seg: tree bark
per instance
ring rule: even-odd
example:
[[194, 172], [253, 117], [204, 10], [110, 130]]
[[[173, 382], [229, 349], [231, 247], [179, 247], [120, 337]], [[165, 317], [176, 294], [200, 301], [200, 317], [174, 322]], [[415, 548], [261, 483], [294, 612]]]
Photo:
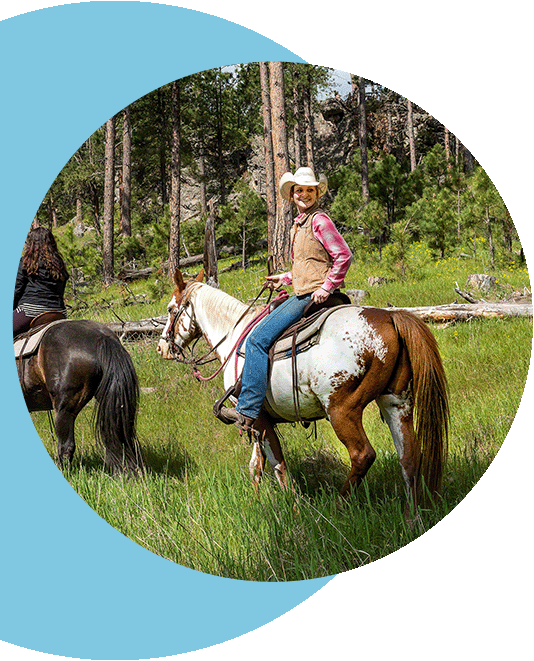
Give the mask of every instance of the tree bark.
[[181, 122], [180, 113], [181, 109], [180, 90], [180, 81], [177, 80], [172, 82], [171, 91], [172, 136], [171, 151], [171, 183], [170, 206], [169, 266], [169, 276], [172, 278], [180, 263], [180, 203], [181, 189], [180, 182], [181, 160]]
[[218, 273], [217, 254], [215, 242], [215, 214], [213, 205], [212, 204], [206, 221], [204, 247], [203, 263], [206, 281], [209, 284], [218, 288], [219, 283], [218, 278]]
[[413, 114], [413, 108], [411, 100], [407, 100], [408, 113], [407, 114], [407, 130], [409, 143], [410, 157], [410, 161], [411, 171], [414, 172], [417, 166], [416, 160], [415, 139], [414, 129]]
[[489, 208], [486, 208], [485, 218], [485, 222], [487, 229], [488, 239], [488, 243], [490, 255], [490, 266], [493, 270], [495, 267], [495, 250], [493, 238], [492, 223], [489, 211]]
[[199, 135], [199, 141], [198, 146], [199, 152], [198, 159], [198, 163], [200, 182], [200, 206], [202, 216], [207, 216], [208, 212], [205, 167], [205, 147], [203, 133], [203, 128]]
[[130, 105], [122, 111], [123, 121], [122, 179], [121, 212], [121, 235], [127, 237], [131, 237], [131, 149], [132, 131]]
[[76, 223], [78, 224], [82, 223], [83, 217], [83, 205], [81, 196], [78, 194], [76, 198]]
[[303, 160], [305, 141], [305, 130], [303, 122], [302, 93], [302, 85], [300, 81], [300, 73], [296, 70], [293, 74], [293, 112], [295, 117], [294, 134], [294, 164], [296, 170], [304, 164]]
[[[269, 62], [270, 90], [272, 117], [272, 127], [275, 181], [277, 186], [282, 175], [289, 170], [289, 160], [285, 103], [284, 72], [283, 62]], [[277, 210], [273, 244], [270, 250], [273, 256], [274, 268], [278, 270], [283, 269], [289, 261], [290, 245], [291, 212], [290, 204], [278, 196]]]
[[451, 160], [450, 137], [450, 132], [445, 126], [444, 128], [444, 143], [445, 151], [447, 166], [447, 170], [451, 170]]
[[[219, 182], [220, 190], [220, 204], [223, 205], [226, 203], [226, 189], [223, 152], [223, 118], [222, 83], [220, 74], [217, 79], [216, 94], [216, 134], [218, 161]], [[221, 73], [221, 69], [219, 67], [219, 74]]]
[[105, 134], [105, 164], [104, 187], [103, 238], [103, 283], [106, 287], [112, 282], [114, 275], [114, 200], [115, 166], [115, 117], [111, 117], [106, 123]]
[[272, 138], [272, 131], [271, 108], [269, 74], [268, 65], [265, 61], [259, 63], [262, 100], [263, 124], [264, 149], [265, 161], [266, 191], [267, 215], [267, 234], [269, 251], [274, 241], [274, 231], [276, 220], [276, 211], [277, 201], [274, 174], [274, 160]]
[[359, 136], [361, 160], [362, 193], [365, 204], [369, 204], [370, 199], [369, 186], [368, 166], [367, 145], [367, 125], [365, 99], [365, 78], [361, 77], [359, 79]]
[[315, 154], [313, 136], [313, 117], [311, 103], [311, 97], [310, 82], [302, 88], [303, 99], [304, 121], [305, 137], [307, 166], [311, 168], [315, 173]]

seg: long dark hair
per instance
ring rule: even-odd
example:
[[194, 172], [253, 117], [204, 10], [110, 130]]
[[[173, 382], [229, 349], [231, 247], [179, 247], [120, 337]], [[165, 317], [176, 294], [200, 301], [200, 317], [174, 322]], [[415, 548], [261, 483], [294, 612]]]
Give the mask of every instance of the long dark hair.
[[27, 237], [22, 259], [24, 267], [29, 276], [37, 274], [40, 265], [44, 266], [48, 271], [54, 280], [67, 280], [69, 276], [63, 258], [60, 253], [55, 239], [52, 233], [49, 229], [42, 227], [38, 227], [30, 231]]

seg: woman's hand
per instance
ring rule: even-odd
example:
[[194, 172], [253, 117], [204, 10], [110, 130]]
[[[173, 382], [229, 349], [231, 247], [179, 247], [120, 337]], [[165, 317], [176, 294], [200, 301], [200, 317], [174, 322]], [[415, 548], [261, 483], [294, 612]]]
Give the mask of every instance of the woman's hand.
[[324, 303], [328, 298], [330, 294], [330, 293], [321, 287], [319, 289], [315, 290], [312, 294], [311, 298], [314, 303], [319, 304]]
[[271, 290], [276, 290], [280, 288], [283, 284], [282, 279], [284, 275], [278, 274], [280, 275], [275, 275], [267, 276], [264, 285]]

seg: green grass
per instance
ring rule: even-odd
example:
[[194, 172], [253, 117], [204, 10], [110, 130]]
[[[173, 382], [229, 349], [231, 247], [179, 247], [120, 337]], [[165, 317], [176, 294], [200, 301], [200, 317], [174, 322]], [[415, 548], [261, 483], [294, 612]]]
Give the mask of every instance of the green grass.
[[[348, 472], [348, 455], [326, 421], [319, 421], [315, 434], [298, 426], [281, 425], [282, 443], [291, 479], [291, 490], [281, 491], [269, 468], [259, 490], [253, 487], [247, 475], [251, 448], [234, 427], [221, 424], [212, 415], [212, 404], [223, 392], [222, 377], [203, 384], [196, 381], [185, 366], [161, 359], [156, 352], [157, 338], [128, 343], [142, 388], [137, 428], [148, 468], [145, 479], [127, 480], [106, 474], [91, 432], [92, 403], [83, 410], [77, 421], [77, 450], [73, 466], [64, 474], [73, 487], [98, 514], [133, 541], [163, 557], [193, 569], [243, 580], [272, 581], [298, 580], [334, 574], [375, 561], [406, 545], [451, 512], [481, 477], [504, 442], [518, 407], [527, 375], [532, 338], [532, 320], [518, 318], [502, 320], [476, 320], [434, 329], [449, 381], [451, 414], [450, 453], [441, 496], [421, 513], [422, 527], [406, 525], [403, 512], [405, 498], [403, 481], [391, 438], [374, 403], [365, 411], [364, 424], [378, 458], [346, 508], [337, 508], [337, 493]], [[460, 258], [435, 265], [414, 256], [413, 264], [420, 263], [419, 273], [408, 273], [405, 280], [394, 279], [369, 294], [368, 305], [413, 306], [453, 302], [455, 281], [463, 288], [468, 273], [482, 272], [479, 264]], [[106, 298], [121, 318], [134, 319], [163, 315], [172, 288], [168, 285], [157, 299], [137, 304], [119, 284], [92, 295], [91, 316], [107, 322], [116, 319], [107, 303], [98, 311], [95, 304]], [[229, 271], [221, 276], [221, 288], [244, 301], [255, 297], [266, 273], [260, 266], [245, 271]], [[504, 267], [499, 272], [497, 298], [530, 286], [525, 269]], [[365, 289], [367, 275], [381, 275], [379, 263], [356, 263], [351, 267], [346, 286]], [[32, 417], [51, 456], [56, 456], [46, 413], [35, 413]], [[130, 288], [136, 295], [147, 291], [148, 283], [137, 283]]]

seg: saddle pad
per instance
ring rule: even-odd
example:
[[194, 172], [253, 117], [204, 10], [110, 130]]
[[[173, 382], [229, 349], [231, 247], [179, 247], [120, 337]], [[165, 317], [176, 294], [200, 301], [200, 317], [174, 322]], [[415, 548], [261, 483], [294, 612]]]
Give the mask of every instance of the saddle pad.
[[45, 326], [37, 328], [39, 330], [27, 332], [15, 338], [14, 347], [15, 358], [23, 357], [34, 354], [38, 349], [39, 345], [44, 334], [51, 326], [68, 321], [63, 319], [51, 322]]
[[347, 307], [354, 307], [354, 305], [341, 305], [322, 309], [311, 316], [300, 321], [296, 324], [288, 329], [274, 344], [272, 352], [272, 360], [279, 360], [290, 357], [292, 352], [294, 330], [296, 326], [302, 326], [297, 333], [296, 342], [297, 352], [301, 352], [306, 350], [315, 345], [319, 339], [319, 332], [327, 318], [335, 311]]

